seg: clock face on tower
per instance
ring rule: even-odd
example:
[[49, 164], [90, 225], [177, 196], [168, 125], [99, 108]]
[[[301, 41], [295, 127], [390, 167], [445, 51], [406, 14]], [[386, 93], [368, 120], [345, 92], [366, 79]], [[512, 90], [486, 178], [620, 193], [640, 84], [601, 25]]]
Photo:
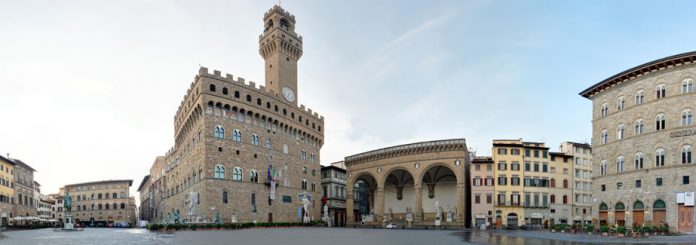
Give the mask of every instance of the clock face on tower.
[[295, 95], [292, 89], [291, 89], [287, 87], [283, 87], [281, 92], [282, 92], [283, 97], [288, 101], [290, 102], [294, 102], [295, 100]]

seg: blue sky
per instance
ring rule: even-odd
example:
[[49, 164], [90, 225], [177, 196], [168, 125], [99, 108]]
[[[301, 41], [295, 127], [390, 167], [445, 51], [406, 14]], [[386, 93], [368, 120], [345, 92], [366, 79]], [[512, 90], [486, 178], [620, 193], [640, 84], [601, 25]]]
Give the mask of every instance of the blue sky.
[[[325, 144], [321, 153], [322, 164], [340, 160], [345, 156], [377, 148], [418, 141], [448, 138], [466, 138], [468, 145], [481, 155], [490, 154], [491, 140], [498, 138], [522, 138], [532, 141], [544, 141], [555, 150], [565, 140], [585, 142], [591, 138], [591, 102], [577, 95], [585, 88], [625, 69], [666, 56], [696, 50], [693, 17], [696, 1], [324, 1], [285, 0], [281, 5], [297, 17], [297, 32], [304, 37], [304, 54], [299, 64], [299, 102], [326, 116]], [[0, 128], [0, 153], [22, 159], [38, 170], [36, 178], [44, 187], [44, 193], [56, 192], [63, 184], [104, 179], [134, 179], [134, 190], [157, 156], [173, 146], [173, 115], [200, 65], [263, 84], [263, 61], [258, 53], [258, 36], [262, 30], [262, 16], [276, 1], [16, 1], [3, 4], [0, 14], [0, 109], [5, 117]]]

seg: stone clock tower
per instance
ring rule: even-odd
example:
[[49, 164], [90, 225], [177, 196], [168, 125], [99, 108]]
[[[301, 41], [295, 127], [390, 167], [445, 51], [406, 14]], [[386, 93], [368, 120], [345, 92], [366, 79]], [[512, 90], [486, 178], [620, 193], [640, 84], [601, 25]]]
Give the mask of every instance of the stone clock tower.
[[264, 31], [259, 40], [259, 49], [260, 54], [265, 60], [265, 86], [267, 90], [277, 96], [280, 96], [288, 102], [297, 105], [297, 63], [302, 55], [302, 37], [295, 33], [295, 17], [276, 4], [272, 9], [265, 13], [264, 18]]

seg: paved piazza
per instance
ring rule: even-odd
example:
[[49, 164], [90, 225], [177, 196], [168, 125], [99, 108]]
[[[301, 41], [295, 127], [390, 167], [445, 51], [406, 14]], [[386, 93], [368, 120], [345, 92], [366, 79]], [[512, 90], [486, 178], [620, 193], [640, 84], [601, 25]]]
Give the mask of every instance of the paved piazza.
[[329, 242], [333, 244], [391, 244], [408, 245], [431, 244], [435, 243], [439, 245], [460, 244], [589, 244], [623, 243], [642, 244], [692, 244], [696, 239], [696, 235], [671, 236], [663, 237], [652, 237], [644, 239], [631, 239], [611, 237], [603, 237], [595, 235], [574, 235], [562, 233], [553, 233], [545, 231], [496, 231], [492, 232], [484, 231], [420, 230], [353, 229], [335, 228], [292, 228], [270, 229], [253, 229], [233, 231], [198, 231], [178, 232], [173, 234], [149, 232], [143, 229], [118, 229], [96, 228], [86, 230], [82, 232], [54, 232], [48, 229], [25, 231], [0, 232], [0, 244], [49, 244], [53, 245], [74, 244], [98, 244], [102, 245], [119, 244], [241, 244], [267, 245], [288, 244], [320, 245]]

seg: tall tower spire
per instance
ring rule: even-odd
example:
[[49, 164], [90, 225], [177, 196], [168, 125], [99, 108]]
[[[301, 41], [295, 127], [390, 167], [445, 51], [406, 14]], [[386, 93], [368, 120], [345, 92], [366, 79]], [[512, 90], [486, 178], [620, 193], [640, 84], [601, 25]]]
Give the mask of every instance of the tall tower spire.
[[267, 90], [275, 95], [280, 95], [288, 102], [297, 105], [297, 62], [302, 55], [302, 37], [295, 33], [295, 16], [286, 11], [278, 5], [276, 5], [264, 14], [264, 29], [263, 33], [259, 38], [259, 49], [260, 55], [265, 59], [265, 86]]

